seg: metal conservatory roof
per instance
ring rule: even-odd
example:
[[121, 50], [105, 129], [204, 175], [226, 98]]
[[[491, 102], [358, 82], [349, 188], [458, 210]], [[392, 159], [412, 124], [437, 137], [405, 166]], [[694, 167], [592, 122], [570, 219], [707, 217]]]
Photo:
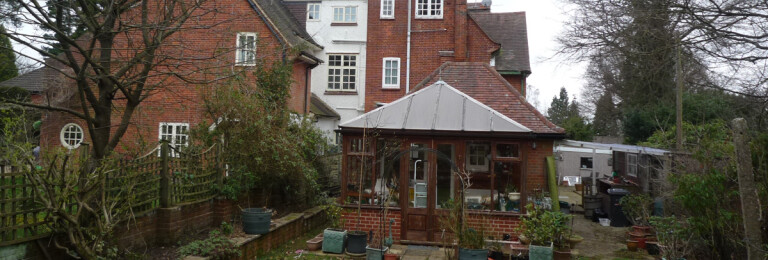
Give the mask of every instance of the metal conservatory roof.
[[561, 144], [569, 146], [576, 147], [595, 149], [603, 149], [607, 150], [623, 152], [632, 153], [640, 153], [645, 154], [656, 155], [660, 156], [670, 154], [670, 151], [661, 149], [641, 146], [620, 144], [607, 144], [590, 142], [569, 140], [564, 140]]
[[482, 132], [505, 132], [526, 133], [533, 132], [528, 128], [454, 88], [441, 80], [429, 86], [341, 124], [342, 128], [398, 129], [409, 130], [463, 131]]

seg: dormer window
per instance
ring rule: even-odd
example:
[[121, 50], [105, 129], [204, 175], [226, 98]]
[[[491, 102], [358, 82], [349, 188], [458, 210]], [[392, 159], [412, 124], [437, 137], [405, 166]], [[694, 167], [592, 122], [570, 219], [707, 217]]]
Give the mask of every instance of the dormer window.
[[444, 4], [443, 0], [416, 0], [416, 18], [429, 19], [443, 19], [443, 8]]

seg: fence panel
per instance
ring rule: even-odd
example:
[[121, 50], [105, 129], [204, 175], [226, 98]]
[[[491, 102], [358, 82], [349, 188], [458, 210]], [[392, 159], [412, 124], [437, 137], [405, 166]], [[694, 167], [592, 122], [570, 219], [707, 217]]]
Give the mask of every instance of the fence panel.
[[217, 174], [220, 174], [217, 162], [217, 148], [215, 145], [199, 154], [187, 154], [182, 152], [176, 153], [180, 156], [171, 159], [170, 168], [172, 179], [172, 194], [173, 202], [177, 204], [183, 204], [196, 202], [210, 199], [215, 196], [215, 186], [217, 179]]
[[4, 172], [3, 167], [0, 167], [0, 246], [8, 245], [32, 240], [50, 235], [50, 230], [47, 224], [45, 212], [42, 206], [36, 203], [34, 198], [37, 191], [34, 187], [21, 171], [15, 172]]

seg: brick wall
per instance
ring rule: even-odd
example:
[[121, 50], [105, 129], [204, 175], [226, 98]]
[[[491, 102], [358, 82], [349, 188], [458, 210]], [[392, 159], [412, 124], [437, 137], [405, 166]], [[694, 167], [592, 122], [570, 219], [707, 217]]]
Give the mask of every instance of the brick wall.
[[[241, 72], [246, 81], [253, 83], [255, 79], [252, 74], [253, 67], [234, 65], [235, 59], [236, 36], [238, 32], [253, 32], [257, 34], [257, 58], [267, 65], [282, 58], [284, 49], [280, 42], [246, 0], [223, 0], [221, 1], [208, 1], [198, 14], [202, 16], [189, 20], [189, 27], [194, 29], [182, 30], [170, 37], [157, 53], [158, 60], [168, 60], [168, 64], [160, 62], [147, 81], [149, 88], [155, 88], [150, 96], [141, 103], [132, 116], [129, 127], [118, 146], [118, 151], [136, 147], [144, 143], [152, 144], [158, 141], [159, 124], [163, 122], [174, 123], [189, 123], [191, 127], [200, 124], [210, 124], [212, 120], [205, 117], [202, 104], [206, 89], [213, 87], [220, 83], [193, 84], [179, 77], [206, 82], [224, 75]], [[45, 149], [49, 147], [60, 147], [59, 135], [62, 126], [68, 123], [77, 123], [87, 132], [87, 126], [83, 121], [60, 112], [45, 112], [41, 133], [41, 146]], [[291, 96], [289, 100], [289, 109], [298, 112], [304, 111], [305, 97], [305, 90], [310, 88], [306, 79], [306, 70], [309, 65], [300, 61], [290, 54], [286, 58], [294, 61]], [[116, 52], [115, 57], [131, 57], [138, 46], [130, 46], [137, 41], [130, 41], [125, 38], [117, 38], [115, 46]], [[116, 125], [120, 120], [123, 105], [118, 100], [112, 120]], [[79, 103], [69, 104], [73, 109], [80, 111]], [[182, 75], [178, 77], [164, 74], [172, 70], [175, 74]], [[91, 139], [86, 135], [86, 141]], [[116, 127], [112, 127], [113, 134]]]
[[548, 190], [547, 186], [546, 163], [546, 156], [553, 156], [553, 149], [554, 141], [550, 140], [536, 140], [536, 149], [533, 149], [531, 143], [527, 143], [521, 147], [527, 156], [526, 165], [527, 174], [526, 175], [526, 188], [530, 193], [535, 189], [543, 189], [544, 191]]
[[[462, 60], [455, 56], [463, 54], [458, 45], [467, 45], [467, 61], [489, 62], [492, 52], [498, 49], [499, 45], [492, 42], [466, 14], [466, 7], [460, 8], [460, 12], [456, 12], [456, 6], [466, 2], [466, 0], [444, 1], [443, 19], [416, 19], [414, 14], [412, 21], [410, 88], [412, 88], [440, 66], [443, 62]], [[398, 1], [395, 5], [395, 19], [380, 19], [380, 1], [368, 1], [368, 31], [376, 33], [368, 33], [367, 39], [366, 86], [365, 108], [367, 112], [375, 108], [375, 102], [381, 102], [387, 103], [406, 95], [407, 29], [407, 3]], [[401, 58], [400, 89], [382, 89], [382, 61], [383, 57], [397, 57]], [[456, 23], [466, 27], [465, 32], [456, 33]], [[456, 19], [456, 15], [464, 15], [466, 19]], [[456, 40], [462, 36], [466, 38]]]
[[[482, 228], [490, 235], [499, 238], [504, 234], [516, 234], [515, 230], [519, 225], [519, 216], [513, 215], [496, 215], [478, 212], [470, 212], [467, 222], [470, 226], [478, 230]], [[381, 220], [379, 209], [365, 208], [361, 209], [360, 216], [360, 224], [358, 225], [357, 209], [351, 206], [344, 209], [342, 217], [345, 222], [345, 230], [358, 230], [366, 232], [373, 231], [374, 235], [380, 230]], [[398, 209], [389, 211], [385, 219], [385, 236], [388, 236], [388, 224], [390, 219], [395, 219], [395, 223], [392, 226], [392, 233], [394, 241], [401, 241], [401, 234], [402, 223], [401, 210]]]

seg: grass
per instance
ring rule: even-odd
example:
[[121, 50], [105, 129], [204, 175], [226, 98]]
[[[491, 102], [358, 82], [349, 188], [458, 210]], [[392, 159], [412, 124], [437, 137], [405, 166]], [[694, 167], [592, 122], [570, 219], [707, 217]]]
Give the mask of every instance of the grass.
[[322, 256], [309, 253], [306, 248], [306, 241], [314, 237], [326, 228], [322, 227], [310, 231], [295, 238], [279, 247], [259, 255], [259, 259], [307, 259], [312, 260], [339, 259], [333, 256]]

